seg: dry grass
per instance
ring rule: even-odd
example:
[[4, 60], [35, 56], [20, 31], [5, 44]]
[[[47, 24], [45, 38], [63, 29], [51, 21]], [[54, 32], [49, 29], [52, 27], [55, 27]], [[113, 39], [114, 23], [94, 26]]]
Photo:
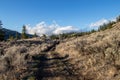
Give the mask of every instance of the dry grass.
[[28, 63], [33, 61], [32, 56], [36, 55], [37, 54], [41, 54], [41, 52], [45, 50], [54, 44], [54, 41], [49, 41], [33, 40], [18, 40], [20, 41], [6, 42], [0, 42], [1, 46], [0, 47], [0, 63], [1, 61], [0, 68], [0, 80], [18, 80], [25, 77], [26, 76], [28, 76], [32, 74], [32, 70], [29, 74], [29, 70], [28, 70], [30, 66], [29, 65]]
[[[36, 77], [35, 75], [34, 77], [34, 71], [31, 65], [35, 61], [32, 59], [37, 58], [36, 61], [38, 66], [37, 67], [43, 66], [42, 65], [42, 64], [39, 66], [40, 60], [46, 61], [47, 58], [47, 62], [50, 63], [48, 60], [53, 60], [53, 64], [55, 61], [56, 63], [54, 66], [60, 65], [60, 63], [63, 64], [59, 67], [52, 67], [58, 69], [66, 68], [68, 72], [71, 71], [70, 73], [74, 74], [75, 76], [76, 77], [72, 77], [72, 75], [66, 77], [65, 75], [58, 76], [46, 78], [45, 77], [42, 79], [53, 80], [101, 80], [119, 80], [120, 78], [120, 30], [120, 23], [119, 23], [112, 25], [115, 26], [111, 29], [109, 29], [104, 31], [98, 32], [88, 35], [82, 36], [82, 37], [66, 39], [56, 46], [56, 42], [51, 40], [30, 39], [26, 40], [21, 40], [10, 42], [0, 42], [0, 80], [20, 80], [24, 78], [24, 80], [28, 80], [26, 77], [30, 77], [28, 79], [32, 79]], [[49, 71], [49, 69], [54, 73], [53, 69], [48, 68]], [[38, 71], [37, 71], [38, 75], [40, 75]], [[60, 61], [61, 59], [61, 63], [57, 62]], [[38, 70], [39, 69], [33, 68], [36, 70]], [[43, 64], [47, 64], [48, 65], [47, 63], [43, 63]], [[42, 68], [44, 69], [44, 65]], [[56, 72], [60, 72], [62, 71], [58, 71]], [[44, 70], [39, 70], [41, 71], [43, 71]]]
[[77, 70], [74, 72], [79, 75], [83, 75], [81, 76], [84, 77], [85, 80], [119, 80], [118, 76], [120, 76], [120, 34], [120, 23], [117, 23], [114, 28], [104, 31], [94, 33], [89, 35], [85, 35], [85, 36], [70, 40], [65, 41], [59, 45], [57, 46], [56, 51], [57, 52], [62, 54], [60, 55], [64, 55], [68, 54], [73, 60], [70, 62], [75, 64], [73, 64], [75, 68], [73, 69]]

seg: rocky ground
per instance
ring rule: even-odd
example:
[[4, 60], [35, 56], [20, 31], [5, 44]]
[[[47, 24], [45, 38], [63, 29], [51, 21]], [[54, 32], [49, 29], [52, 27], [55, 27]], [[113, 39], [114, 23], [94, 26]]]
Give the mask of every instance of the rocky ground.
[[63, 40], [62, 41], [58, 40], [47, 40], [49, 39], [41, 40], [39, 39], [21, 40], [9, 42], [0, 42], [0, 63], [1, 61], [0, 70], [0, 80], [120, 80], [120, 29], [120, 23], [116, 23], [112, 29], [110, 29], [103, 31], [93, 33], [89, 35], [87, 35], [80, 37], [75, 37]]

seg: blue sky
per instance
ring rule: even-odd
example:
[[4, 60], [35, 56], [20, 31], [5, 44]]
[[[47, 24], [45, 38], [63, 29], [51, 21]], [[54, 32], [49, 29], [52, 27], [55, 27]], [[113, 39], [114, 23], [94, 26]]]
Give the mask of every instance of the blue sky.
[[33, 29], [33, 27], [36, 27], [36, 25], [44, 21], [45, 23], [43, 24], [52, 25], [54, 21], [55, 22], [61, 26], [58, 27], [63, 27], [70, 26], [81, 29], [83, 29], [90, 26], [90, 24], [93, 24], [98, 21], [98, 22], [101, 20], [110, 20], [114, 18], [120, 14], [120, 0], [0, 0], [0, 21], [1, 19], [4, 25], [2, 26], [5, 28], [6, 28], [19, 31], [20, 32], [21, 32], [21, 28], [23, 25], [24, 24], [30, 24], [30, 28]]

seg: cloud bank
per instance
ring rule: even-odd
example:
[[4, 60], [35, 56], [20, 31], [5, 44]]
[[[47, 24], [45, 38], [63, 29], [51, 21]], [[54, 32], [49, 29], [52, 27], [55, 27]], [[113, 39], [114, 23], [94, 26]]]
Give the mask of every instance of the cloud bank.
[[84, 29], [80, 29], [72, 26], [61, 26], [59, 25], [55, 22], [54, 21], [51, 25], [47, 25], [44, 21], [37, 24], [33, 27], [29, 25], [26, 25], [27, 33], [30, 34], [35, 34], [35, 33], [40, 36], [44, 34], [48, 35], [57, 34], [67, 33], [72, 32], [87, 31], [91, 30], [92, 29], [96, 29], [96, 31], [99, 27], [100, 26], [104, 24], [109, 22], [110, 21], [114, 21], [117, 19], [113, 19], [109, 20], [103, 18], [103, 19], [97, 21], [89, 24], [88, 26], [84, 27], [82, 28]]
[[30, 25], [26, 25], [26, 27], [27, 33], [32, 34], [36, 33], [37, 35], [41, 36], [43, 34], [50, 35], [55, 34], [59, 34], [71, 32], [75, 32], [79, 31], [79, 29], [72, 26], [61, 26], [55, 23], [54, 23], [50, 25], [48, 25], [44, 22], [39, 22], [41, 23], [36, 24], [36, 26], [32, 27]]

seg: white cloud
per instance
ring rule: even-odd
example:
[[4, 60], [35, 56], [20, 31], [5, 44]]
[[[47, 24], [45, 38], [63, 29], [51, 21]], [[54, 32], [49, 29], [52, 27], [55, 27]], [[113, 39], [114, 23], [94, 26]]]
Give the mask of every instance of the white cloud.
[[63, 26], [65, 27], [60, 26], [54, 22], [53, 24], [49, 25], [48, 26], [45, 22], [41, 22], [37, 24], [35, 25], [37, 26], [31, 27], [30, 25], [26, 25], [27, 32], [30, 34], [34, 34], [35, 33], [40, 36], [40, 35], [44, 34], [48, 35], [55, 34], [59, 34], [63, 33], [74, 32], [79, 31], [79, 29], [72, 26]]
[[102, 25], [109, 22], [107, 19], [102, 19], [98, 21], [90, 24], [89, 27], [92, 28], [97, 28]]
[[79, 30], [80, 29], [75, 28], [71, 26], [67, 26], [65, 27], [60, 27], [56, 28], [56, 30], [52, 33], [57, 34], [66, 33], [71, 32], [75, 32]]

